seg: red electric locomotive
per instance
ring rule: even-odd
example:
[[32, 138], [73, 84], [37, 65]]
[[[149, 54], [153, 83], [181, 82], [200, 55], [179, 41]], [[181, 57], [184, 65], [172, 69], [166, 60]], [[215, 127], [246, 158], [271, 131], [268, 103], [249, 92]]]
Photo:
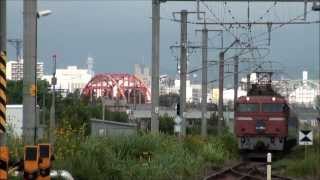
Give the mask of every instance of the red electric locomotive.
[[235, 113], [235, 133], [238, 139], [238, 146], [240, 150], [269, 150], [281, 151], [285, 149], [285, 145], [290, 136], [289, 134], [291, 126], [289, 126], [290, 116], [290, 112], [288, 104], [284, 97], [283, 97], [274, 91], [271, 86], [271, 80], [272, 72], [256, 72], [256, 81], [253, 83], [248, 83], [248, 86], [251, 86], [248, 91], [247, 96], [238, 97]]

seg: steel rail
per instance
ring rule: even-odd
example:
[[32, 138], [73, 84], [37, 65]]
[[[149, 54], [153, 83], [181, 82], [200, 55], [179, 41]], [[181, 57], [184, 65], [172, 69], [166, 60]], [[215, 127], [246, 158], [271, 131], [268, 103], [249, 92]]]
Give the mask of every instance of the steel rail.
[[[241, 162], [231, 167], [225, 169], [221, 171], [210, 175], [204, 178], [203, 180], [228, 180], [232, 179], [239, 180], [264, 180], [266, 176], [266, 174], [263, 169], [262, 171], [260, 167], [264, 167], [267, 164], [265, 163], [245, 162]], [[292, 178], [284, 177], [277, 175], [272, 175], [272, 178], [276, 180], [293, 180]]]

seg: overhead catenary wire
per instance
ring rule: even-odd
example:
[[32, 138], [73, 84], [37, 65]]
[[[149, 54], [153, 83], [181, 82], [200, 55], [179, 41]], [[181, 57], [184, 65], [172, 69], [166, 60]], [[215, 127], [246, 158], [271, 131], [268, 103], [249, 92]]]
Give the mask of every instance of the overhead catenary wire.
[[[284, 23], [281, 23], [277, 26], [273, 26], [273, 28], [271, 28], [271, 32], [273, 32], [281, 28], [287, 24], [288, 24], [295, 21], [296, 20], [300, 20], [298, 19], [304, 16], [304, 14], [300, 14], [302, 15], [299, 15], [295, 17]], [[269, 32], [265, 32], [261, 33], [255, 36], [253, 39], [257, 39], [257, 38], [265, 35]], [[320, 24], [320, 21], [319, 23], [320, 17], [319, 20], [318, 21], [313, 21], [309, 23], [311, 24]], [[312, 10], [308, 10], [310, 11], [307, 11], [307, 14], [311, 12], [312, 12]]]
[[[258, 34], [257, 35], [253, 29], [248, 28], [248, 41], [241, 41], [240, 46], [248, 47], [253, 46], [259, 47], [264, 46], [268, 46], [267, 40], [269, 39], [265, 38], [260, 39], [260, 37], [265, 35], [267, 34], [266, 32]], [[264, 58], [265, 57], [270, 53], [270, 49], [266, 54], [262, 55], [257, 49], [251, 49], [247, 50], [243, 50], [237, 54], [242, 55], [246, 55], [251, 53], [252, 59]], [[298, 16], [293, 18], [288, 21], [279, 23], [279, 22], [273, 23], [276, 25], [280, 25], [278, 26], [274, 26], [271, 30], [272, 32], [288, 24], [295, 24], [295, 23], [299, 24], [299, 22], [295, 22], [296, 20], [300, 20], [301, 15]], [[226, 25], [222, 23], [220, 24], [216, 24], [221, 25], [222, 29], [223, 29], [228, 32], [234, 37], [243, 40], [242, 38], [239, 38], [239, 35], [231, 31], [231, 29], [238, 29], [240, 28], [245, 29], [245, 27], [241, 26], [236, 27], [232, 26], [227, 27]], [[273, 4], [273, 5], [268, 8], [264, 14], [259, 17], [259, 19], [254, 22], [248, 22], [251, 23], [260, 23], [262, 24], [261, 20], [269, 13], [271, 9], [276, 8], [276, 3]], [[301, 22], [301, 24], [308, 24], [319, 23], [319, 21], [312, 21], [308, 22]], [[213, 15], [215, 21], [219, 22], [220, 19], [215, 15]], [[187, 23], [192, 24], [197, 24], [197, 22], [189, 20]], [[168, 20], [176, 22], [180, 22], [179, 20], [175, 20], [167, 18], [165, 19]], [[229, 15], [232, 17], [232, 12], [228, 11]], [[232, 23], [237, 24], [237, 21]], [[206, 8], [209, 10], [210, 13], [209, 7]], [[310, 13], [312, 11], [310, 11], [306, 13]], [[202, 3], [205, 5], [204, 1]], [[236, 18], [231, 18], [234, 20]], [[211, 19], [213, 18], [209, 18], [207, 19]], [[214, 14], [213, 11], [212, 14]], [[161, 18], [164, 19], [166, 18]]]
[[270, 13], [273, 8], [274, 10], [277, 5], [277, 1], [276, 1], [272, 4], [274, 5], [272, 5], [265, 11], [263, 15], [262, 15], [257, 19], [254, 21], [256, 22], [261, 20], [265, 18], [264, 17]]

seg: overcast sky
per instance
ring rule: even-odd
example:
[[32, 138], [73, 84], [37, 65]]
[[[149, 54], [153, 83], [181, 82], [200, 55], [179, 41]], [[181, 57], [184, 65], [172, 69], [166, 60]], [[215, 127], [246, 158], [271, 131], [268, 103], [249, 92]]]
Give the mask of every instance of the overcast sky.
[[[91, 1], [55, 1], [39, 1], [38, 10], [49, 9], [54, 13], [39, 20], [38, 29], [39, 36], [38, 41], [39, 60], [45, 62], [46, 72], [50, 73], [51, 63], [50, 59], [53, 54], [57, 54], [58, 67], [65, 67], [71, 65], [85, 66], [88, 55], [92, 56], [95, 60], [94, 71], [99, 73], [104, 72], [132, 72], [134, 63], [142, 63], [150, 65], [151, 51], [151, 0], [127, 1]], [[273, 66], [281, 66], [290, 78], [297, 78], [302, 75], [301, 70], [308, 70], [311, 77], [318, 77], [319, 57], [319, 25], [290, 25], [284, 26], [271, 33], [271, 50], [269, 54], [264, 60], [277, 61]], [[161, 63], [160, 72], [172, 74], [176, 72], [176, 66], [175, 57], [179, 51], [170, 51], [169, 46], [179, 41], [180, 25], [176, 22], [172, 22], [172, 12], [184, 9], [195, 11], [195, 3], [178, 2], [162, 4], [161, 9], [161, 52]], [[251, 19], [257, 20], [263, 15], [262, 21], [287, 21], [295, 16], [303, 14], [303, 3], [273, 5], [273, 3], [250, 3]], [[247, 3], [217, 3], [206, 3], [219, 19], [227, 21], [242, 21], [247, 19]], [[8, 0], [8, 38], [22, 38], [22, 1]], [[188, 29], [189, 40], [198, 45], [202, 37], [193, 31], [202, 27], [189, 24]], [[201, 51], [190, 53], [190, 69], [200, 66], [201, 60]], [[209, 42], [209, 46], [220, 46], [218, 34], [211, 33]], [[257, 34], [266, 32], [266, 26], [254, 27], [252, 33]], [[233, 39], [231, 34], [226, 32], [224, 36], [226, 45], [230, 44]], [[318, 20], [320, 15], [312, 11], [308, 16], [308, 20]], [[8, 51], [11, 59], [15, 57], [15, 50], [8, 44]], [[262, 36], [257, 43], [265, 47], [267, 36]], [[210, 50], [210, 59], [217, 59], [217, 50]], [[209, 80], [215, 79], [216, 67], [210, 69], [212, 76]], [[242, 31], [231, 29], [233, 34], [240, 35]], [[195, 21], [194, 15], [190, 15], [190, 21]], [[212, 29], [222, 29], [219, 25], [211, 28]], [[206, 6], [201, 6], [201, 10], [206, 10]], [[262, 54], [268, 53], [262, 50]], [[214, 16], [207, 14], [210, 18]], [[269, 8], [269, 13], [265, 13]], [[231, 51], [228, 56], [232, 55]]]

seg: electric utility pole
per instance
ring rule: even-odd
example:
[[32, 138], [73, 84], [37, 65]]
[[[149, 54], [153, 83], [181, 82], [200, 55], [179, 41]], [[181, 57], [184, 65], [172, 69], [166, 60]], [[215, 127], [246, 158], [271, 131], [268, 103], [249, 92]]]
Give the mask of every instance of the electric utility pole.
[[208, 30], [205, 26], [202, 30], [202, 91], [201, 110], [201, 119], [202, 117], [201, 126], [201, 136], [206, 137], [207, 137], [207, 116], [206, 118], [207, 110], [207, 80], [208, 56], [207, 58], [208, 50]]
[[202, 88], [201, 86], [202, 90], [201, 111], [201, 119], [202, 117], [201, 124], [201, 136], [206, 137], [207, 137], [207, 92], [207, 87], [208, 83], [207, 79], [208, 69], [208, 33], [209, 31], [218, 32], [221, 34], [221, 48], [223, 48], [223, 31], [221, 30], [208, 30], [205, 25], [204, 28], [201, 30], [195, 30], [197, 31], [201, 31], [202, 33], [202, 45], [200, 46], [202, 49]]
[[[180, 38], [180, 89], [180, 95], [179, 100], [180, 108], [181, 128], [181, 135], [184, 136], [186, 135], [186, 130], [187, 122], [184, 116], [185, 115], [186, 103], [186, 89], [187, 73], [188, 75], [187, 68], [187, 59], [188, 59], [187, 55], [189, 46], [188, 47], [187, 32], [187, 23], [188, 14], [196, 14], [199, 12], [188, 12], [187, 10], [183, 10], [179, 12], [174, 12], [173, 15], [175, 18], [175, 14], [180, 14], [181, 29]], [[204, 12], [200, 12], [201, 14], [205, 14]]]
[[186, 124], [187, 126], [186, 120], [184, 116], [185, 114], [184, 115], [186, 104], [186, 90], [187, 70], [187, 19], [188, 13], [186, 10], [182, 10], [181, 13], [181, 28], [180, 47], [181, 45], [180, 52], [180, 99], [179, 97], [180, 103], [180, 116], [182, 120], [182, 135], [185, 136], [186, 134]]
[[152, 103], [151, 118], [151, 133], [158, 133], [159, 131], [159, 78], [159, 71], [160, 55], [159, 50], [160, 52], [160, 0], [152, 0], [152, 80], [151, 99]]
[[234, 115], [237, 107], [236, 102], [238, 95], [238, 81], [239, 65], [239, 56], [235, 56], [234, 59]]
[[224, 111], [223, 102], [223, 97], [224, 79], [224, 57], [226, 52], [230, 49], [236, 44], [240, 42], [239, 41], [237, 38], [232, 44], [219, 53], [219, 93], [218, 110], [218, 121], [217, 125], [218, 125], [217, 129], [218, 135], [221, 135], [224, 121], [223, 122], [224, 118], [223, 111]]
[[55, 87], [57, 83], [57, 79], [55, 75], [56, 75], [56, 55], [53, 55], [53, 76], [51, 81], [52, 89], [52, 99], [50, 113], [50, 125], [49, 140], [52, 145], [54, 144], [55, 140], [55, 130], [56, 126], [55, 115]]
[[218, 109], [218, 120], [217, 125], [218, 125], [217, 129], [218, 135], [221, 135], [221, 131], [223, 120], [223, 97], [224, 79], [224, 52], [220, 52], [219, 55], [219, 92]]
[[23, 3], [23, 43], [24, 68], [23, 75], [24, 73], [23, 80], [23, 138], [24, 144], [31, 144], [35, 143], [34, 141], [36, 122], [35, 123], [36, 117], [36, 60], [36, 32], [37, 10], [37, 0], [24, 0]]

